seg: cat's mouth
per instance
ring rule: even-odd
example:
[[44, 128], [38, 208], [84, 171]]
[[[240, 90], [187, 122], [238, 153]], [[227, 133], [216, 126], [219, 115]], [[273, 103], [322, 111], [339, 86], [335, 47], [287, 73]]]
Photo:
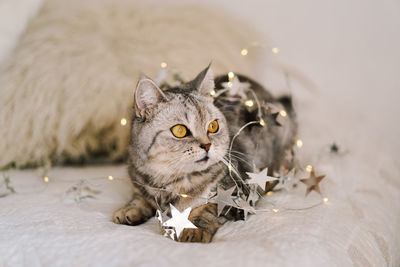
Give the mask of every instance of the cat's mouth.
[[210, 157], [206, 156], [205, 157], [199, 160], [195, 161], [196, 163], [203, 164], [207, 162], [208, 162], [209, 158]]

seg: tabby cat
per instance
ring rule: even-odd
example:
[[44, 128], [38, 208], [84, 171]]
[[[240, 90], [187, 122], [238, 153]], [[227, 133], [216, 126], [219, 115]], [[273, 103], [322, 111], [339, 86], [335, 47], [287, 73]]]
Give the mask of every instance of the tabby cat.
[[[289, 97], [275, 98], [257, 83], [243, 76], [238, 75], [239, 86], [247, 85], [248, 89], [239, 91], [237, 95], [229, 91], [229, 86], [233, 86], [227, 74], [214, 79], [211, 68], [207, 66], [193, 81], [185, 83], [177, 87], [168, 87], [162, 90], [151, 79], [143, 78], [138, 82], [135, 94], [134, 109], [132, 118], [131, 141], [129, 148], [129, 172], [134, 188], [133, 198], [127, 205], [114, 212], [113, 221], [120, 224], [135, 225], [141, 224], [154, 215], [156, 209], [169, 210], [169, 202], [182, 211], [188, 207], [193, 207], [189, 219], [198, 229], [185, 229], [179, 236], [179, 241], [190, 242], [210, 242], [217, 229], [229, 218], [237, 217], [240, 212], [232, 213], [234, 209], [224, 216], [217, 216], [217, 206], [213, 203], [204, 204], [204, 198], [208, 198], [217, 185], [226, 189], [241, 181], [237, 175], [229, 175], [228, 164], [228, 153], [231, 140], [241, 127], [251, 121], [260, 122], [249, 125], [235, 138], [230, 155], [231, 162], [238, 175], [246, 177], [246, 173], [268, 167], [270, 172], [279, 170], [283, 164], [288, 167], [293, 163], [283, 154], [291, 152], [297, 127]], [[277, 120], [278, 113], [272, 113], [266, 104], [285, 110], [284, 124]], [[249, 99], [253, 99], [253, 105], [244, 105], [243, 93]], [[183, 197], [179, 194], [186, 194], [192, 197]], [[225, 85], [226, 90], [218, 89]]]

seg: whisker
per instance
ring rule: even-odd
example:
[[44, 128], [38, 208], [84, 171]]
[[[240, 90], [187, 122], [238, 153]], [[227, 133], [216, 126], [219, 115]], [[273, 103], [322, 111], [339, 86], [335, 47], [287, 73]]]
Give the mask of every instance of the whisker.
[[231, 153], [235, 153], [240, 154], [244, 156], [249, 156], [246, 154], [235, 150], [231, 150]]
[[238, 160], [239, 160], [247, 164], [248, 166], [253, 167], [253, 166], [250, 162], [243, 158], [236, 155], [234, 155], [232, 154], [231, 156]]
[[[241, 176], [239, 173], [239, 172], [236, 167], [232, 164], [231, 163], [231, 159], [229, 159], [230, 161], [227, 166], [228, 166], [228, 169], [230, 165], [230, 169], [233, 170], [234, 174], [238, 177], [241, 182], [243, 186], [244, 187], [248, 187], [248, 186], [245, 182], [245, 181]], [[232, 179], [234, 179], [231, 173], [231, 171], [229, 171], [229, 173]], [[224, 159], [225, 161], [227, 160], [225, 159]]]
[[[231, 161], [227, 163], [229, 164], [227, 165], [231, 165], [230, 166], [233, 171], [238, 177], [241, 181], [242, 182], [244, 183], [244, 181], [235, 165], [232, 164], [232, 160], [230, 159], [223, 158], [227, 161]], [[229, 166], [228, 167], [229, 169]]]
[[[228, 167], [229, 170], [229, 165], [223, 157], [221, 160], [222, 163]], [[236, 181], [232, 176], [230, 173], [230, 178], [231, 176], [232, 180], [235, 184], [238, 189], [240, 188]]]

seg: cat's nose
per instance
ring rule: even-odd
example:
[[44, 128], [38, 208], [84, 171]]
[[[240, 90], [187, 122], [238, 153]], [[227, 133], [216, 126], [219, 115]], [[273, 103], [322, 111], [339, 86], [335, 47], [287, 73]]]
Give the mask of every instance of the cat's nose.
[[211, 143], [206, 143], [208, 144], [200, 144], [200, 147], [208, 152], [211, 146]]

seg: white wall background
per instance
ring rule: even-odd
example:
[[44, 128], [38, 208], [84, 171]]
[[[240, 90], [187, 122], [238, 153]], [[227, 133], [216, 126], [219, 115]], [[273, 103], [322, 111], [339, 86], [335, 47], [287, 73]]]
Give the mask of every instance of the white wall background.
[[[398, 139], [400, 135], [399, 119], [400, 111], [399, 105], [400, 97], [400, 1], [394, 0], [341, 0], [329, 1], [307, 0], [298, 1], [294, 0], [279, 1], [275, 0], [261, 1], [254, 0], [246, 1], [237, 1], [222, 0], [218, 1], [205, 1], [210, 5], [216, 5], [221, 12], [230, 12], [244, 21], [248, 21], [269, 37], [273, 44], [280, 48], [279, 60], [298, 68], [316, 84], [321, 98], [321, 106], [316, 103], [307, 103], [318, 107], [318, 111], [322, 113], [327, 109], [335, 112], [345, 120], [347, 116], [357, 118], [360, 124], [364, 124], [365, 131], [385, 139], [389, 149], [400, 149], [400, 143]], [[349, 133], [355, 120], [349, 119]]]

